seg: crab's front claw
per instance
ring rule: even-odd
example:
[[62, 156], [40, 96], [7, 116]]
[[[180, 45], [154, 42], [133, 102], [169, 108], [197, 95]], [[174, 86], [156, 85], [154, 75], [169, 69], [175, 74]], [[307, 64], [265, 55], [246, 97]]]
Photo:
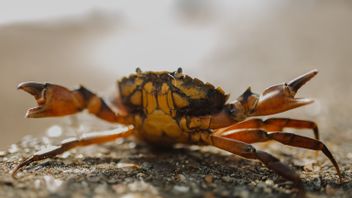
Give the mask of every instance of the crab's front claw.
[[273, 114], [282, 112], [298, 107], [312, 103], [313, 101], [312, 99], [300, 98], [295, 98], [295, 96], [299, 88], [300, 88], [307, 82], [315, 76], [318, 72], [317, 70], [313, 70], [287, 83], [276, 85], [266, 89], [260, 97], [255, 109], [252, 113], [253, 116], [259, 116]]
[[34, 118], [47, 117], [62, 116], [72, 114], [79, 111], [83, 109], [84, 102], [82, 97], [74, 91], [71, 91], [64, 87], [57, 85], [46, 83], [45, 84], [33, 82], [25, 82], [20, 84], [19, 84], [17, 88], [23, 90], [28, 93], [34, 96], [37, 102], [38, 106], [30, 109], [27, 111], [26, 116], [28, 118]]

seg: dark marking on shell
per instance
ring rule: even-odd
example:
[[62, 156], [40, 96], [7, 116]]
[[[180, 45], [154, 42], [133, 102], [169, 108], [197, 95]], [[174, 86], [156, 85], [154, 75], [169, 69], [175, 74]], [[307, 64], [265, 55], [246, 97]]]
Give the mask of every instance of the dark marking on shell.
[[[172, 72], [144, 72], [136, 74], [132, 74], [128, 77], [125, 77], [118, 81], [118, 86], [121, 91], [125, 86], [135, 84], [139, 82], [140, 84], [130, 91], [129, 95], [120, 95], [122, 103], [127, 109], [129, 113], [136, 114], [145, 114], [145, 107], [143, 105], [135, 105], [131, 103], [131, 96], [137, 91], [141, 91], [146, 83], [151, 82], [153, 83], [155, 93], [152, 94], [157, 95], [161, 93], [161, 87], [164, 82], [169, 86], [170, 91], [179, 94], [179, 95], [188, 99], [189, 105], [185, 107], [175, 109], [177, 117], [185, 115], [192, 116], [198, 116], [214, 114], [222, 110], [228, 97], [220, 88], [215, 88], [211, 83], [203, 83], [201, 80], [182, 74], [182, 70], [178, 68], [178, 71]], [[195, 94], [199, 94], [198, 98], [193, 98], [188, 94], [181, 90], [180, 87], [191, 91]], [[178, 83], [176, 87], [173, 83]]]

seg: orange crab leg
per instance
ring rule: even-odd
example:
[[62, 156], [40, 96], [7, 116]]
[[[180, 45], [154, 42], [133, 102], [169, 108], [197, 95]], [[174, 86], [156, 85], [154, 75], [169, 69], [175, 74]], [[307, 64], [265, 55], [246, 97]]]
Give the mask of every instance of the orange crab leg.
[[265, 119], [255, 118], [254, 119], [250, 119], [245, 121], [240, 122], [228, 127], [221, 130], [223, 132], [236, 130], [245, 129], [264, 129], [265, 131], [274, 132], [280, 132], [285, 128], [306, 129], [311, 129], [313, 130], [315, 139], [319, 140], [319, 132], [318, 127], [316, 123], [311, 121], [302, 120], [286, 118], [271, 118], [264, 120]]
[[32, 108], [27, 111], [26, 117], [32, 118], [51, 117], [68, 115], [76, 113], [86, 109], [91, 113], [104, 120], [111, 122], [115, 122], [123, 124], [128, 124], [126, 119], [123, 115], [116, 114], [110, 109], [103, 99], [98, 96], [82, 86], [78, 89], [72, 91], [62, 86], [48, 83], [43, 84], [34, 82], [26, 82], [18, 85], [18, 89], [21, 89], [34, 96], [38, 104], [38, 107]]
[[230, 152], [237, 155], [244, 157], [244, 158], [255, 159], [262, 161], [268, 168], [273, 170], [281, 176], [293, 182], [296, 187], [300, 189], [300, 193], [304, 193], [303, 189], [303, 185], [301, 180], [297, 174], [286, 165], [282, 163], [275, 157], [265, 152], [257, 150], [251, 145], [246, 143], [239, 140], [232, 139], [215, 135], [210, 137], [211, 141], [211, 145], [212, 145]]
[[323, 143], [318, 140], [307, 137], [301, 136], [295, 134], [284, 132], [275, 132], [269, 133], [266, 131], [258, 129], [244, 129], [240, 131], [228, 134], [226, 134], [230, 132], [225, 132], [222, 136], [224, 137], [241, 141], [248, 143], [266, 142], [267, 141], [274, 140], [283, 144], [295, 147], [304, 148], [314, 150], [319, 150], [323, 152], [329, 159], [334, 166], [340, 179], [340, 182], [342, 182], [342, 176], [338, 165], [336, 161], [331, 153], [324, 143]]
[[12, 176], [15, 177], [18, 170], [19, 170], [23, 167], [28, 165], [33, 162], [38, 161], [45, 159], [54, 157], [76, 147], [85, 146], [113, 141], [119, 138], [124, 138], [130, 136], [133, 132], [133, 128], [127, 128], [129, 129], [107, 131], [103, 132], [91, 133], [85, 134], [83, 137], [79, 138], [70, 138], [63, 141], [62, 141], [61, 145], [35, 153], [35, 154], [21, 162], [12, 172]]

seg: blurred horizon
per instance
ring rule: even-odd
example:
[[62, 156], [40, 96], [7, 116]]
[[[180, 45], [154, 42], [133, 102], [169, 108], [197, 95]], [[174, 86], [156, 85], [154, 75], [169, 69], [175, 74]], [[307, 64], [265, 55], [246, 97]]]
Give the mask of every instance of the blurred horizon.
[[[0, 8], [0, 74], [2, 94], [0, 106], [2, 110], [0, 130], [3, 136], [0, 140], [0, 149], [5, 149], [26, 135], [43, 136], [48, 128], [54, 124], [67, 125], [68, 119], [55, 118], [43, 119], [24, 119], [25, 110], [35, 105], [33, 98], [27, 94], [16, 90], [16, 85], [23, 81], [53, 82], [73, 89], [81, 84], [105, 97], [114, 95], [116, 79], [134, 72], [136, 67], [146, 70], [175, 70], [181, 66], [185, 73], [223, 88], [234, 99], [249, 86], [258, 93], [268, 86], [290, 80], [316, 67], [320, 71], [319, 75], [303, 88], [299, 95], [316, 98], [317, 102], [310, 106], [295, 110], [282, 115], [317, 121], [323, 130], [323, 137], [330, 138], [334, 136], [333, 131], [343, 126], [348, 129], [342, 137], [352, 139], [347, 135], [352, 133], [349, 115], [352, 109], [349, 102], [352, 98], [351, 74], [352, 50], [352, 1], [313, 1], [299, 2], [292, 0], [250, 1], [174, 0], [135, 3], [128, 1], [64, 1], [57, 2], [37, 1], [25, 2], [17, 0], [5, 3]], [[93, 118], [88, 122], [100, 122]]]

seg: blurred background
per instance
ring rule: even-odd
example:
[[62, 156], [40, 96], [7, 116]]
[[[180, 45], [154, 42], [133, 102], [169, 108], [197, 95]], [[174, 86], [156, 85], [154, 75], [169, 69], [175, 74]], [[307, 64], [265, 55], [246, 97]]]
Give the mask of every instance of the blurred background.
[[[234, 99], [250, 85], [257, 94], [270, 85], [289, 80], [314, 68], [320, 71], [319, 75], [302, 89], [300, 95], [315, 98], [317, 103], [277, 116], [290, 116], [296, 118], [314, 120], [320, 125], [323, 140], [339, 144], [347, 149], [352, 140], [352, 125], [350, 116], [352, 111], [352, 88], [351, 84], [352, 68], [352, 1], [344, 0], [329, 1], [321, 0], [296, 1], [292, 0], [249, 1], [201, 0], [120, 1], [71, 1], [65, 0], [52, 2], [46, 1], [1, 1], [0, 12], [0, 83], [1, 90], [0, 149], [5, 149], [26, 135], [31, 135], [40, 137], [49, 132], [67, 133], [65, 126], [73, 125], [78, 120], [87, 120], [80, 117], [66, 118], [24, 119], [26, 108], [36, 106], [32, 96], [16, 90], [17, 84], [24, 81], [52, 82], [73, 88], [81, 84], [108, 98], [114, 94], [116, 80], [135, 71], [136, 66], [146, 70], [175, 70], [179, 67], [183, 67], [184, 72], [190, 75], [223, 87]], [[89, 123], [103, 123], [94, 118], [90, 118]]]

